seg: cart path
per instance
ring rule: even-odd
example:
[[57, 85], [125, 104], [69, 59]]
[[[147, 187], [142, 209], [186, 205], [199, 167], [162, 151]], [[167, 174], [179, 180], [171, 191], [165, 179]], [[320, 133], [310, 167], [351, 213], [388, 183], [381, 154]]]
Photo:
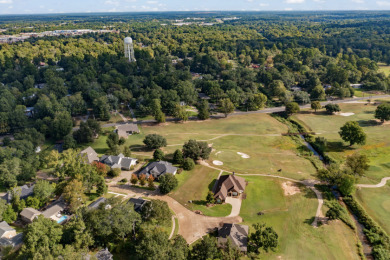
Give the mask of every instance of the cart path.
[[198, 214], [188, 209], [181, 204], [177, 201], [169, 196], [165, 195], [161, 195], [156, 191], [150, 191], [132, 187], [128, 185], [123, 185], [119, 186], [114, 184], [113, 186], [109, 184], [109, 188], [110, 192], [119, 193], [117, 192], [129, 194], [126, 197], [146, 197], [152, 199], [156, 199], [167, 202], [170, 209], [174, 212], [175, 216], [178, 220], [178, 234], [182, 235], [189, 245], [191, 244], [205, 235], [213, 231], [224, 223], [238, 223], [242, 222], [242, 218], [238, 216], [232, 217], [211, 217]]
[[[255, 176], [268, 177], [281, 179], [290, 181], [295, 183], [299, 183], [304, 185], [310, 188], [315, 194], [317, 198], [318, 202], [318, 204], [314, 220], [311, 225], [314, 227], [318, 227], [318, 222], [325, 218], [322, 212], [322, 207], [324, 203], [322, 193], [315, 188], [315, 184], [319, 184], [320, 182], [316, 180], [305, 180], [301, 181], [286, 177], [268, 174], [243, 174], [237, 173], [235, 172], [236, 175], [241, 176]], [[207, 167], [217, 170], [224, 171], [229, 173], [233, 173], [232, 172], [225, 170], [220, 169], [216, 167], [210, 165], [206, 162], [201, 160], [201, 164]]]
[[384, 187], [386, 185], [387, 181], [390, 181], [390, 177], [384, 177], [386, 178], [382, 178], [381, 182], [377, 184], [372, 185], [370, 184], [357, 184], [356, 186], [360, 188], [377, 188]]

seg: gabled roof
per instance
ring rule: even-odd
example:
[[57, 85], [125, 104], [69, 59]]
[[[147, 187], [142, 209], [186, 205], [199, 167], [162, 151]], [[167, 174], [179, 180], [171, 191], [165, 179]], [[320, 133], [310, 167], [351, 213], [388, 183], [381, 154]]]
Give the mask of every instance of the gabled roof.
[[109, 155], [104, 155], [100, 158], [100, 162], [107, 164], [111, 166], [111, 168], [130, 168], [131, 165], [137, 161], [137, 159], [132, 158], [128, 157], [124, 157], [124, 155], [123, 154], [119, 154], [118, 156]]
[[119, 131], [130, 132], [139, 132], [139, 129], [137, 124], [129, 123], [127, 124], [118, 125], [117, 127], [118, 133]]
[[21, 213], [19, 214], [23, 217], [31, 220], [36, 216], [40, 215], [42, 213], [37, 210], [33, 208], [26, 208], [24, 209], [23, 209]]
[[66, 206], [64, 202], [62, 201], [57, 201], [59, 202], [54, 202], [56, 203], [44, 211], [43, 210], [42, 215], [46, 218], [50, 218], [56, 214], [57, 214], [61, 211], [65, 209]]
[[15, 229], [10, 226], [9, 226], [7, 222], [4, 221], [0, 223], [0, 238], [7, 232], [11, 231], [15, 231]]
[[10, 239], [5, 238], [1, 238], [0, 241], [0, 246], [10, 246], [14, 247], [19, 245], [23, 243], [23, 233], [20, 233]]
[[[25, 199], [33, 194], [34, 185], [30, 186], [30, 187], [26, 185], [22, 185], [24, 186], [16, 187], [13, 189], [20, 189], [20, 199]], [[3, 200], [4, 199], [8, 202], [6, 203], [10, 203], [12, 199], [12, 195], [11, 191], [8, 191], [6, 195], [3, 196]]]
[[161, 175], [168, 173], [176, 173], [177, 169], [177, 168], [172, 165], [171, 163], [164, 161], [158, 161], [156, 162], [152, 162], [150, 163], [140, 171], [139, 172], [138, 174], [144, 174], [148, 177], [150, 176], [148, 175], [153, 175], [157, 177], [158, 177]]
[[80, 156], [81, 155], [86, 159], [88, 163], [91, 163], [95, 161], [99, 161], [99, 159], [98, 155], [95, 150], [91, 147], [89, 147], [80, 152]]
[[224, 175], [219, 178], [218, 183], [217, 189], [215, 192], [215, 198], [219, 197], [223, 200], [225, 200], [228, 195], [228, 192], [233, 189], [239, 192], [240, 191], [244, 191], [246, 185], [245, 180], [244, 178], [234, 175]]
[[139, 213], [142, 209], [142, 208], [148, 201], [141, 198], [131, 198], [129, 201], [129, 203], [133, 203], [134, 205], [134, 210]]
[[95, 257], [99, 260], [111, 260], [113, 259], [113, 255], [111, 254], [107, 248], [101, 250], [97, 253], [96, 253]]
[[218, 231], [218, 244], [221, 245], [225, 244], [229, 239], [233, 246], [237, 247], [240, 251], [244, 252], [248, 251], [247, 250], [249, 227], [245, 225], [232, 224], [224, 223], [222, 229], [221, 227]]

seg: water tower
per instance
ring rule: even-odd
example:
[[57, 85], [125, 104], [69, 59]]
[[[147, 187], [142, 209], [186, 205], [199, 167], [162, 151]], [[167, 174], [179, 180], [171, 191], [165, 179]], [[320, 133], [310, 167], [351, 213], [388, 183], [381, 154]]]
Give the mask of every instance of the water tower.
[[127, 37], [124, 39], [125, 57], [128, 58], [129, 62], [134, 62], [136, 61], [134, 53], [133, 41], [131, 37]]

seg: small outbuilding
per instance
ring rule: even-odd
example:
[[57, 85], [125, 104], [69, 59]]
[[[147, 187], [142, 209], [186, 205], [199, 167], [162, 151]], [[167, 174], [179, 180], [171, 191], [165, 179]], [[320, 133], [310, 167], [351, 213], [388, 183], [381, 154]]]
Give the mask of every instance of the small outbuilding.
[[15, 236], [16, 236], [16, 230], [10, 226], [9, 225], [6, 221], [2, 221], [1, 223], [0, 221], [0, 238], [4, 238], [9, 239]]
[[132, 198], [127, 202], [130, 203], [134, 204], [134, 210], [139, 213], [140, 213], [142, 209], [146, 204], [148, 201], [141, 198]]

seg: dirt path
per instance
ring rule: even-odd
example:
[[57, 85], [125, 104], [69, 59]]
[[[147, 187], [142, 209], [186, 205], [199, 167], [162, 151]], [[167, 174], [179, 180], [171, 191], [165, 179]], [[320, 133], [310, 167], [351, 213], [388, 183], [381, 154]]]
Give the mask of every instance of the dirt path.
[[173, 237], [175, 229], [176, 224], [175, 220], [175, 216], [172, 216], [172, 230], [170, 235], [169, 238], [170, 239]]
[[384, 177], [386, 178], [382, 178], [381, 182], [377, 184], [372, 185], [368, 184], [357, 184], [356, 186], [360, 188], [377, 188], [384, 187], [386, 185], [387, 181], [390, 181], [390, 177]]
[[242, 222], [242, 218], [238, 216], [232, 217], [210, 217], [197, 214], [186, 208], [178, 202], [172, 198], [168, 196], [159, 195], [156, 191], [152, 191], [134, 188], [127, 185], [120, 186], [114, 185], [109, 187], [110, 192], [122, 193], [126, 193], [130, 197], [147, 197], [152, 199], [156, 199], [166, 201], [178, 220], [179, 226], [178, 234], [182, 235], [189, 245], [194, 242], [221, 225], [223, 223], [238, 223]]

